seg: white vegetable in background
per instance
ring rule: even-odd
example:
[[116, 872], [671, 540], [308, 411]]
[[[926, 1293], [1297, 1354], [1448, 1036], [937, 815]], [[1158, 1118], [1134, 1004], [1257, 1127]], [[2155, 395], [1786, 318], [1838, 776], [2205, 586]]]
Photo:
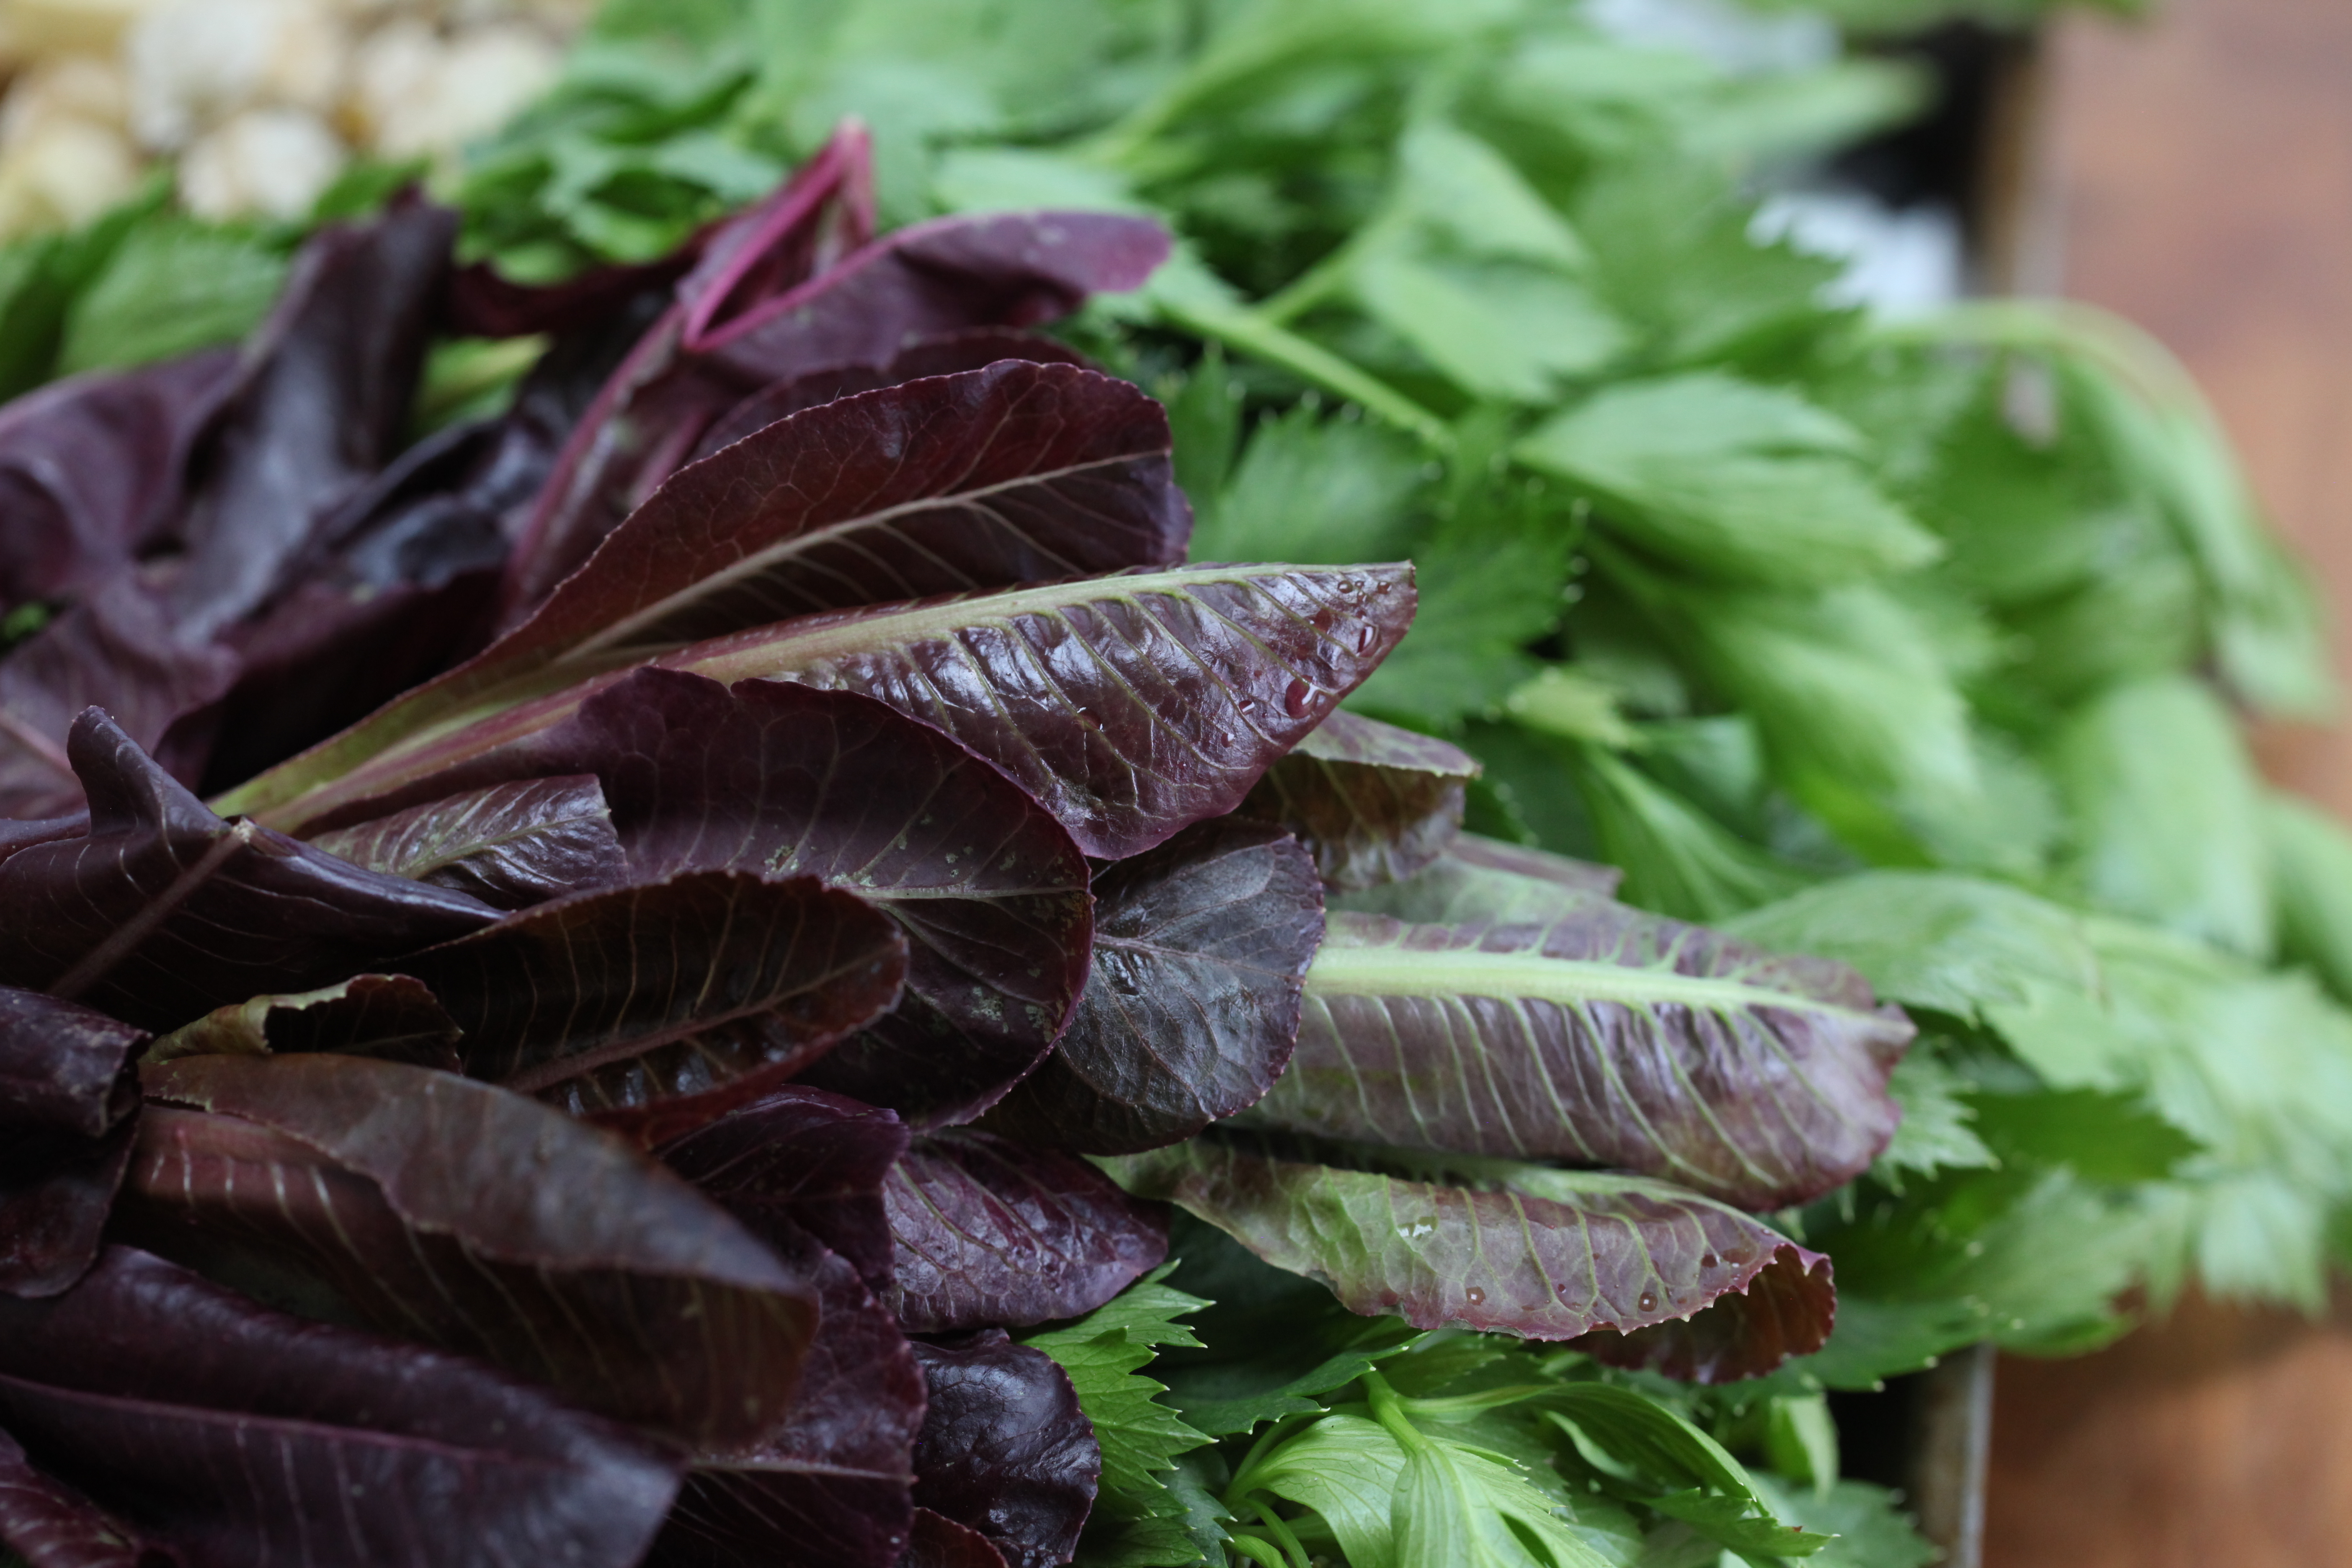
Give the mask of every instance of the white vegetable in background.
[[585, 19], [593, 0], [0, 0], [0, 70], [14, 70], [0, 105], [0, 239], [83, 224], [133, 192], [150, 160], [176, 160], [181, 200], [202, 217], [299, 217], [354, 155], [441, 160], [497, 128], [550, 85], [569, 37]]

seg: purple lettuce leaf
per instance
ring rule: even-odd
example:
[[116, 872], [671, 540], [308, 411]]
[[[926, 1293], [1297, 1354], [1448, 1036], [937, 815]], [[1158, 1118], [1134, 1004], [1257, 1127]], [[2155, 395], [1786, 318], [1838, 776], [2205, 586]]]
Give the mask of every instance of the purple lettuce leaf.
[[626, 861], [600, 784], [593, 774], [573, 774], [490, 785], [311, 837], [311, 847], [371, 870], [452, 889], [500, 910], [522, 909], [569, 893], [618, 883], [627, 876]]
[[1025, 1325], [1080, 1315], [1099, 1306], [1165, 1258], [1169, 1242], [1164, 1215], [1132, 1199], [1089, 1164], [1066, 1154], [1031, 1149], [983, 1132], [954, 1131], [917, 1139], [882, 1187], [895, 1253], [895, 1285], [889, 1298], [900, 1321], [911, 1333], [950, 1332], [988, 1325]]
[[593, 327], [626, 310], [631, 302], [649, 293], [667, 294], [677, 279], [695, 265], [700, 255], [699, 237], [667, 256], [639, 263], [598, 265], [555, 284], [518, 283], [499, 274], [489, 261], [477, 261], [454, 268], [442, 303], [441, 327], [453, 336], [509, 338], [544, 333], [565, 333]]
[[931, 1510], [919, 1507], [914, 1510], [909, 1543], [899, 1568], [1008, 1568], [1005, 1558], [983, 1534]]
[[686, 871], [653, 881], [578, 894], [511, 915], [495, 925], [401, 960], [401, 969], [425, 982], [466, 1035], [459, 1053], [467, 1074], [535, 1096], [649, 1143], [668, 1140], [779, 1084], [896, 1006], [907, 976], [908, 942], [898, 924], [864, 900], [804, 876], [776, 880], [733, 871]]
[[190, 449], [229, 385], [239, 358], [233, 350], [220, 349], [129, 370], [75, 376], [16, 398], [0, 408], [0, 605], [78, 597], [96, 589], [143, 551], [166, 540], [175, 525]]
[[887, 1292], [891, 1285], [895, 1247], [883, 1196], [883, 1183], [908, 1145], [909, 1134], [893, 1112], [805, 1086], [789, 1085], [656, 1149], [656, 1156], [772, 1246], [789, 1249], [804, 1232], [852, 1265], [871, 1291]]
[[1086, 861], [1066, 832], [1020, 788], [947, 738], [858, 695], [756, 680], [728, 689], [678, 671], [641, 670], [593, 695], [562, 723], [482, 757], [472, 766], [487, 777], [597, 773], [636, 875], [655, 878], [693, 869], [740, 869], [766, 876], [815, 876], [877, 904], [906, 929], [909, 949], [907, 997], [894, 1013], [818, 1064], [812, 1082], [932, 1123], [975, 1115], [1048, 1051], [1084, 985], [1092, 923]]
[[174, 1568], [175, 1555], [143, 1542], [135, 1532], [70, 1488], [34, 1468], [18, 1444], [0, 1432], [0, 1543], [13, 1550], [29, 1568]]
[[1051, 1055], [990, 1112], [987, 1127], [1026, 1142], [1090, 1153], [1131, 1152], [1181, 1140], [1264, 1098], [1290, 1059], [1299, 1025], [1303, 981], [1324, 932], [1323, 901], [1314, 863], [1286, 831], [1264, 824], [1223, 817], [1195, 825], [1153, 850], [1109, 867], [1097, 877], [1094, 961], [1077, 1012]]
[[130, 1156], [139, 1092], [131, 1056], [148, 1038], [143, 1032], [85, 1007], [25, 991], [0, 987], [0, 1292], [29, 1297], [51, 1295], [70, 1287], [97, 1256], [102, 1230]]
[[88, 835], [34, 845], [0, 860], [0, 984], [88, 1003], [142, 1028], [166, 1029], [257, 994], [308, 988], [373, 967], [384, 955], [419, 948], [491, 923], [497, 912], [461, 894], [361, 869], [250, 823], [230, 824], [207, 811], [103, 715], [91, 710], [74, 721], [68, 755], [86, 789], [91, 816]]
[[220, 701], [237, 678], [239, 660], [226, 647], [183, 643], [172, 634], [168, 606], [140, 575], [125, 573], [102, 584], [93, 595], [68, 609], [0, 659], [0, 815], [17, 817], [58, 816], [79, 807], [82, 792], [68, 754], [68, 738], [78, 716], [92, 706], [101, 708], [172, 776], [192, 784], [199, 777], [211, 751]]
[[1066, 1373], [1045, 1352], [1012, 1343], [1002, 1329], [989, 1329], [947, 1345], [914, 1344], [929, 1386], [929, 1406], [915, 1451], [916, 1503], [984, 1535], [1012, 1568], [1048, 1568], [1069, 1562], [1097, 1492], [1102, 1458], [1095, 1435]]
[[690, 454], [709, 426], [773, 377], [711, 362], [687, 346], [693, 331], [801, 282], [870, 237], [873, 220], [870, 152], [862, 131], [846, 126], [766, 200], [710, 233], [692, 268], [672, 289], [670, 301], [611, 372], [562, 447], [541, 492], [514, 534], [518, 545], [507, 565], [499, 597], [501, 625], [520, 621]]
[[[1524, 1166], [1488, 1170], [1475, 1187], [1272, 1157], [1225, 1142], [1206, 1139], [1101, 1163], [1132, 1193], [1171, 1201], [1226, 1232], [1270, 1264], [1327, 1282], [1348, 1309], [1367, 1315], [1396, 1314], [1419, 1329], [1455, 1326], [1542, 1340], [1574, 1340], [1599, 1354], [1708, 1384], [1754, 1376], [1824, 1342], [1835, 1311], [1828, 1261], [1728, 1206], [1654, 1181]], [[1624, 1338], [1584, 1340], [1604, 1329]]]
[[457, 1047], [464, 1033], [425, 984], [408, 975], [362, 974], [310, 992], [262, 995], [220, 1008], [158, 1039], [141, 1059], [147, 1065], [202, 1055], [258, 1056], [326, 1052], [370, 1057], [451, 1071], [462, 1070]]
[[822, 1317], [796, 1394], [782, 1423], [751, 1445], [729, 1452], [698, 1454], [648, 1564], [662, 1568], [896, 1568], [910, 1537], [915, 1442], [924, 1422], [927, 1399], [923, 1371], [896, 1322], [845, 1260], [804, 1237], [782, 1237], [784, 1257], [814, 1272], [822, 1289]]
[[370, 226], [331, 226], [306, 240], [279, 299], [246, 353], [240, 378], [196, 461], [196, 479], [185, 516], [186, 561], [171, 588], [176, 634], [184, 642], [203, 642], [260, 608], [285, 588], [336, 508], [367, 484], [396, 449], [426, 348], [430, 319], [447, 272], [456, 214], [410, 200], [397, 204]]
[[[677, 1488], [679, 1461], [639, 1435], [566, 1406], [545, 1392], [465, 1359], [351, 1329], [291, 1318], [149, 1255], [113, 1247], [71, 1292], [37, 1303], [0, 1298], [0, 1423], [39, 1468], [197, 1568], [286, 1562], [319, 1568], [431, 1568], [485, 1561], [559, 1562], [584, 1568], [630, 1568], [654, 1535]], [[130, 1554], [57, 1561], [134, 1563]]]
[[1334, 891], [1361, 889], [1410, 877], [1436, 860], [1458, 835], [1465, 801], [1465, 783], [1481, 770], [1474, 757], [1442, 741], [1344, 712], [1335, 712], [1275, 763], [1236, 809], [1242, 815], [1281, 825], [1310, 850], [1324, 883]]
[[149, 1101], [117, 1216], [127, 1239], [242, 1283], [263, 1284], [321, 1315], [355, 1315], [375, 1327], [482, 1358], [560, 1390], [575, 1404], [708, 1449], [756, 1440], [786, 1409], [818, 1314], [814, 1285], [685, 1183], [618, 1140], [528, 1099], [451, 1075], [365, 1058], [314, 1056], [186, 1058], [146, 1071]]
[[789, 416], [846, 396], [892, 386], [915, 379], [979, 370], [1006, 359], [1093, 368], [1076, 351], [1040, 334], [999, 328], [979, 328], [918, 340], [883, 362], [848, 363], [811, 370], [774, 383], [741, 400], [710, 427], [692, 455], [697, 461]]
[[[773, 679], [866, 693], [956, 738], [1041, 801], [1091, 856], [1121, 859], [1237, 805], [1266, 768], [1363, 680], [1410, 626], [1414, 599], [1410, 564], [1366, 566], [1190, 565], [814, 616], [692, 646], [657, 659], [656, 666], [734, 682]], [[437, 689], [425, 688], [414, 710], [401, 704], [224, 797], [222, 805], [292, 831], [331, 826], [491, 779], [464, 771], [565, 721], [618, 674], [536, 697], [530, 684], [483, 701], [478, 720], [433, 723]]]
[[1609, 900], [1622, 878], [1622, 870], [1462, 832], [1429, 864], [1408, 879], [1331, 896], [1333, 910], [1388, 915], [1419, 923], [1547, 922], [1567, 917], [1597, 900]]
[[1379, 915], [1336, 913], [1308, 979], [1297, 1049], [1286, 1075], [1247, 1116], [1254, 1124], [1343, 1140], [1625, 1169], [1673, 1181], [1724, 1201], [1760, 1211], [1809, 1201], [1862, 1173], [1885, 1148], [1901, 1117], [1886, 1082], [1915, 1031], [1898, 1008], [1878, 1005], [1860, 974], [1829, 960], [1774, 955], [1712, 931], [1595, 899], [1549, 924], [1412, 925]]

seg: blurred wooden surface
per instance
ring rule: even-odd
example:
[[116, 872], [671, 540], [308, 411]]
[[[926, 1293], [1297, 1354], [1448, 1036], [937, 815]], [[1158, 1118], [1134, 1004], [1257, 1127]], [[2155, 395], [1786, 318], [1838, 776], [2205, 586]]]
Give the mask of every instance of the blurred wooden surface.
[[[2070, 21], [2045, 51], [2024, 218], [2010, 274], [2025, 289], [2054, 289], [2118, 310], [2152, 331], [2187, 361], [2237, 441], [2260, 497], [2323, 576], [2336, 627], [2338, 676], [2352, 691], [2352, 0], [2157, 0], [2158, 16], [2141, 25]], [[2314, 1325], [2288, 1313], [2236, 1311], [2191, 1301], [2173, 1320], [2079, 1363], [2003, 1360], [1998, 1375], [1986, 1568], [2305, 1568], [2352, 1563], [2352, 1310]], [[2352, 818], [2352, 727], [2268, 729], [2258, 741], [2273, 778]]]

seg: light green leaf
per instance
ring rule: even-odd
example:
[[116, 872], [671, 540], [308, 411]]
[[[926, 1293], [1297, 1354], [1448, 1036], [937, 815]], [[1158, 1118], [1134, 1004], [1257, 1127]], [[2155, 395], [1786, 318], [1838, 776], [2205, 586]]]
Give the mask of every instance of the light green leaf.
[[1626, 347], [1627, 333], [1580, 282], [1562, 271], [1518, 261], [1457, 258], [1404, 241], [1379, 247], [1357, 259], [1352, 271], [1355, 296], [1370, 315], [1418, 351], [1431, 364], [1475, 397], [1534, 404], [1549, 402], [1563, 380], [1598, 369]]
[[189, 219], [164, 216], [131, 228], [110, 261], [67, 310], [58, 364], [59, 374], [139, 364], [240, 339], [264, 318], [286, 277], [288, 262], [280, 248], [250, 233], [209, 226]]
[[1923, 1044], [1908, 1053], [1891, 1077], [1889, 1089], [1904, 1113], [1893, 1140], [1873, 1167], [1873, 1176], [1899, 1189], [1903, 1173], [1930, 1173], [1942, 1169], [1993, 1166], [2000, 1163], [1971, 1127], [1977, 1114], [1958, 1094], [1963, 1082]]
[[1098, 1510], [1116, 1518], [1140, 1518], [1159, 1507], [1167, 1489], [1157, 1474], [1174, 1467], [1178, 1456], [1210, 1441], [1158, 1398], [1166, 1385], [1139, 1373], [1160, 1346], [1199, 1347], [1199, 1341], [1177, 1320], [1209, 1304], [1161, 1283], [1173, 1266], [1167, 1266], [1137, 1282], [1109, 1302], [1067, 1326], [1023, 1336], [1021, 1342], [1049, 1354], [1067, 1373], [1103, 1451]]
[[1391, 1506], [1406, 1468], [1406, 1455], [1395, 1438], [1374, 1420], [1339, 1413], [1318, 1421], [1299, 1436], [1284, 1442], [1237, 1480], [1313, 1510], [1328, 1524], [1339, 1543], [1351, 1568], [1394, 1568], [1397, 1562], [1391, 1532]]
[[2352, 836], [2331, 816], [2292, 796], [2273, 793], [2266, 796], [2264, 818], [2270, 845], [2281, 957], [2308, 966], [2339, 1000], [2352, 999]]
[[1312, 407], [1301, 407], [1258, 424], [1227, 482], [1197, 521], [1189, 553], [1193, 561], [1278, 560], [1337, 563], [1393, 559], [1405, 552], [1405, 525], [1425, 458], [1416, 445], [1384, 426], [1355, 417], [1321, 416]]
[[1609, 1561], [1572, 1531], [1544, 1496], [1519, 1473], [1441, 1436], [1431, 1436], [1409, 1455], [1391, 1505], [1391, 1531], [1397, 1568], [1612, 1568]]

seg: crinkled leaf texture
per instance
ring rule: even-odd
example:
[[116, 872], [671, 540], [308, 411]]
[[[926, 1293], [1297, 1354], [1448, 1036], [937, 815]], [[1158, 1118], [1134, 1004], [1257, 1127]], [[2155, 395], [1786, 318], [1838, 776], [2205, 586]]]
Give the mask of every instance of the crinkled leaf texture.
[[286, 1562], [324, 1568], [447, 1568], [450, 1564], [525, 1561], [626, 1568], [642, 1555], [674, 1497], [679, 1462], [640, 1435], [568, 1407], [547, 1392], [461, 1357], [346, 1328], [290, 1318], [147, 1254], [113, 1247], [72, 1292], [36, 1303], [0, 1298], [0, 1421], [38, 1467], [197, 1568]]
[[872, 1291], [889, 1289], [895, 1249], [881, 1188], [908, 1143], [910, 1135], [893, 1112], [807, 1086], [791, 1084], [660, 1147], [658, 1156], [772, 1247], [788, 1250], [803, 1232], [851, 1263]]
[[804, 1237], [773, 1233], [782, 1256], [814, 1272], [820, 1284], [823, 1315], [796, 1393], [783, 1420], [753, 1444], [698, 1456], [649, 1563], [656, 1568], [897, 1568], [912, 1533], [915, 1443], [926, 1419], [925, 1373], [888, 1310], [866, 1289], [849, 1263]]
[[910, 1542], [900, 1568], [1007, 1568], [1005, 1558], [988, 1539], [978, 1531], [929, 1509], [918, 1508], [914, 1512]]
[[1239, 814], [1282, 825], [1311, 850], [1325, 885], [1337, 891], [1362, 889], [1411, 877], [1435, 860], [1457, 836], [1465, 808], [1465, 782], [1480, 772], [1475, 758], [1444, 742], [1343, 711], [1334, 713], [1272, 766], [1238, 808]]
[[152, 1064], [194, 1056], [223, 1054], [248, 1056], [327, 1052], [378, 1058], [452, 1071], [462, 1070], [456, 1047], [464, 1033], [424, 983], [407, 975], [363, 974], [309, 992], [262, 995], [220, 1008], [158, 1039], [141, 1059]]
[[523, 910], [469, 936], [407, 957], [402, 967], [427, 984], [466, 1036], [460, 1052], [467, 1074], [534, 1095], [651, 1142], [667, 1140], [777, 1084], [898, 1005], [908, 967], [908, 943], [898, 926], [866, 901], [805, 877], [772, 880], [737, 871], [684, 871], [659, 880], [588, 892]]
[[1801, 1248], [1743, 1213], [1660, 1183], [1519, 1165], [1490, 1189], [1418, 1181], [1264, 1155], [1221, 1141], [1200, 1141], [1101, 1163], [1131, 1192], [1173, 1202], [1229, 1233], [1269, 1263], [1328, 1283], [1344, 1305], [1364, 1315], [1392, 1313], [1423, 1329], [1451, 1325], [1549, 1340], [1576, 1340], [1601, 1359], [1708, 1384], [1758, 1375], [1824, 1342], [1835, 1310], [1828, 1259]]
[[1288, 1073], [1250, 1115], [1254, 1123], [1349, 1140], [1518, 1158], [1561, 1159], [1667, 1178], [1730, 1203], [1762, 1210], [1807, 1201], [1864, 1172], [1890, 1141], [1901, 1114], [1885, 1086], [1914, 1029], [1897, 1008], [1878, 1005], [1860, 975], [1831, 960], [1776, 956], [1711, 931], [1593, 898], [1550, 924], [1409, 925], [1385, 916], [1337, 913], [1307, 981], [1298, 1046]]
[[902, 1324], [912, 1333], [947, 1332], [993, 1325], [1024, 1325], [1076, 1316], [1103, 1304], [1166, 1256], [1168, 1239], [1163, 1214], [1131, 1198], [1093, 1167], [1068, 1154], [1035, 1150], [980, 1131], [952, 1131], [916, 1140], [882, 1186], [895, 1252], [895, 1285], [889, 1297]]
[[817, 1314], [814, 1286], [689, 1186], [614, 1138], [525, 1098], [455, 1076], [357, 1058], [189, 1058], [151, 1070], [138, 1154], [119, 1208], [142, 1244], [237, 1278], [273, 1279], [299, 1300], [318, 1301], [322, 1289], [375, 1326], [482, 1357], [559, 1389], [579, 1404], [709, 1448], [752, 1440], [775, 1422], [792, 1394]]
[[454, 889], [497, 908], [513, 910], [623, 879], [627, 868], [600, 784], [592, 774], [511, 782], [458, 794], [352, 826], [313, 836], [311, 846], [371, 870]]
[[1589, 900], [1612, 897], [1623, 876], [1621, 870], [1463, 832], [1423, 868], [1403, 880], [1332, 895], [1329, 905], [1336, 910], [1391, 915], [1412, 922], [1436, 923], [1550, 921], [1582, 908]]
[[1093, 1153], [1129, 1152], [1177, 1142], [1259, 1100], [1282, 1072], [1297, 1038], [1304, 976], [1323, 934], [1322, 898], [1313, 860], [1284, 829], [1234, 817], [1199, 823], [1150, 851], [1108, 867], [1096, 880], [1096, 931], [1092, 966], [1077, 1011], [1052, 1054], [990, 1113], [989, 1127], [1030, 1142]]
[[917, 1502], [989, 1538], [1012, 1568], [1051, 1568], [1069, 1561], [1096, 1496], [1102, 1458], [1093, 1430], [1063, 1369], [1042, 1352], [1013, 1343], [1001, 1329], [988, 1329], [949, 1345], [917, 1342], [914, 1349], [929, 1387], [929, 1408], [915, 1451]]
[[[1118, 859], [1154, 846], [1192, 822], [1230, 811], [1266, 769], [1367, 677], [1409, 627], [1414, 600], [1409, 564], [1342, 568], [1255, 565], [1174, 567], [813, 616], [691, 646], [660, 658], [658, 666], [728, 682], [777, 679], [866, 694], [953, 737], [1012, 778], [1066, 826], [1087, 854]], [[294, 828], [332, 825], [362, 803], [413, 804], [421, 785], [564, 720], [600, 687], [593, 683], [492, 710], [478, 721], [383, 743], [411, 719], [396, 708], [224, 798], [223, 804]]]
[[478, 761], [476, 769], [504, 773], [597, 772], [636, 876], [731, 870], [768, 877], [814, 876], [871, 902], [905, 929], [908, 951], [906, 996], [896, 1010], [817, 1064], [812, 1081], [929, 1123], [962, 1120], [984, 1108], [1051, 1047], [1084, 986], [1092, 921], [1086, 861], [1066, 833], [1021, 789], [948, 738], [859, 695], [759, 680], [727, 688], [679, 671], [641, 670], [590, 698], [569, 721]]
[[362, 869], [251, 823], [222, 821], [167, 775], [105, 716], [91, 710], [76, 721], [68, 746], [90, 805], [88, 833], [34, 845], [0, 859], [0, 982], [88, 1003], [144, 1028], [167, 1029], [256, 994], [307, 988], [376, 966], [383, 956], [421, 948], [490, 923], [497, 912], [462, 894]]
[[70, 1286], [96, 1258], [107, 1215], [129, 1158], [139, 1090], [130, 1058], [147, 1037], [143, 1032], [90, 1009], [33, 993], [0, 987], [0, 1292], [29, 1297], [52, 1295]]

